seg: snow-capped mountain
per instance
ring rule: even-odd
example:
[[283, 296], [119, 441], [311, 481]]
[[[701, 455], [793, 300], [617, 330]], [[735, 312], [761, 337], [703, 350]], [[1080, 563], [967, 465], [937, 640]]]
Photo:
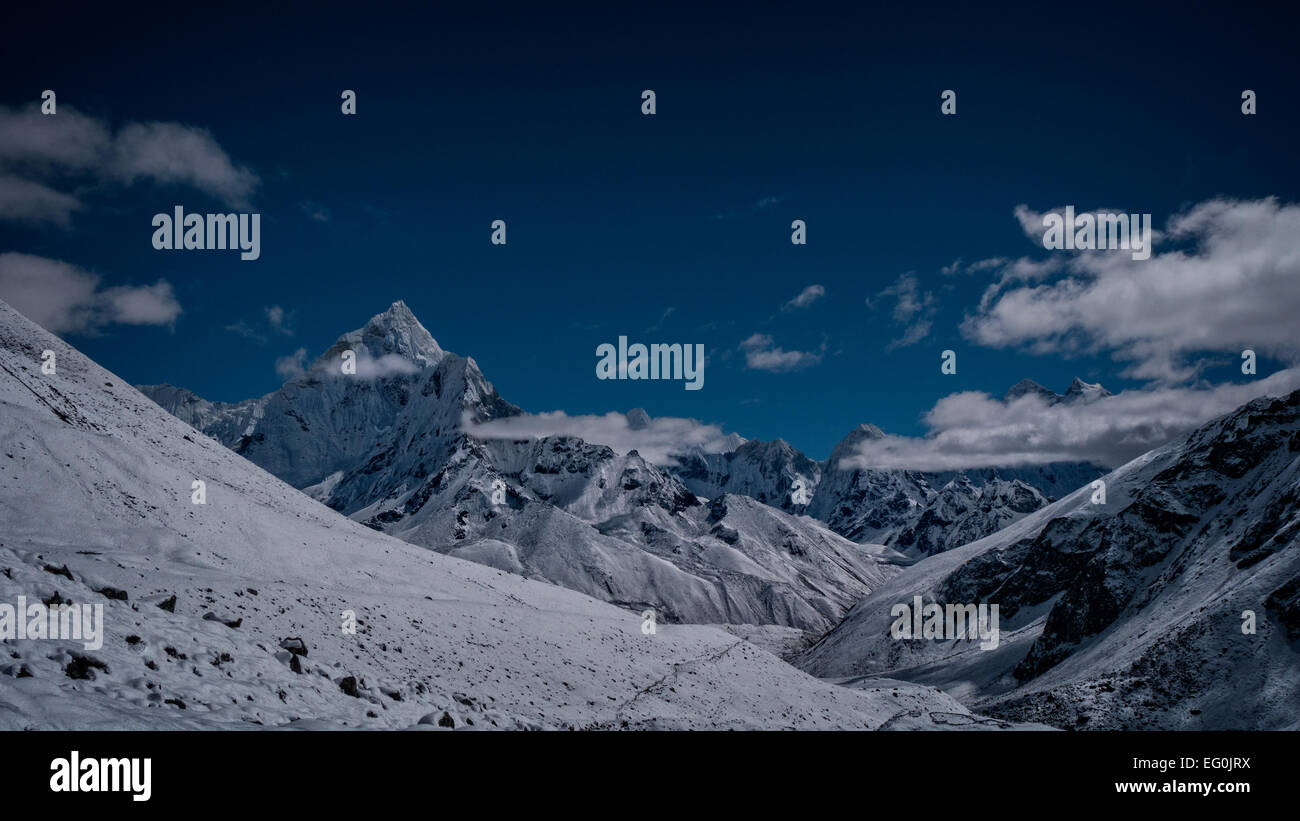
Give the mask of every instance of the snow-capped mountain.
[[[1088, 486], [982, 540], [924, 559], [861, 601], [843, 622], [803, 657], [801, 667], [821, 676], [888, 675], [943, 687], [969, 704], [1005, 717], [1037, 720], [1063, 727], [1114, 728], [1300, 728], [1300, 496], [1300, 391], [1283, 398], [1260, 398], [1177, 441], [1147, 454], [1105, 476], [1105, 502]], [[918, 597], [935, 604], [998, 604], [1002, 639], [996, 649], [983, 650], [969, 640], [894, 639], [892, 608]]]
[[[733, 450], [718, 454], [684, 454], [677, 457], [678, 465], [669, 468], [691, 491], [706, 497], [724, 493], [743, 494], [794, 513], [804, 513], [826, 524], [831, 530], [855, 542], [886, 545], [912, 555], [923, 555], [987, 535], [1104, 474], [1103, 468], [1083, 463], [1055, 463], [1046, 465], [939, 472], [846, 468], [841, 466], [843, 459], [856, 455], [862, 442], [885, 437], [876, 425], [861, 424], [840, 441], [825, 462], [815, 462], [780, 439], [774, 442], [749, 441]], [[1054, 397], [1053, 402], [1093, 400], [1072, 398], [1110, 395], [1105, 389], [1076, 380], [1065, 396], [1058, 396], [1027, 379], [1008, 393], [1021, 396], [1033, 386]], [[952, 530], [950, 535], [938, 538], [936, 525]]]
[[[710, 627], [661, 624], [649, 633], [638, 615], [566, 589], [418, 548], [349, 521], [174, 418], [113, 375], [0, 302], [0, 602], [103, 605], [102, 646], [91, 649], [82, 640], [35, 638], [6, 641], [0, 651], [0, 729], [155, 729], [293, 726], [304, 727], [883, 728], [989, 726], [948, 696], [920, 686], [882, 680], [847, 689], [814, 679], [736, 637]], [[42, 350], [56, 353], [56, 373], [42, 373]], [[446, 359], [424, 365], [429, 380]], [[195, 503], [198, 481], [205, 483], [205, 503]], [[719, 524], [739, 514], [718, 512]]]
[[913, 523], [898, 532], [890, 543], [899, 550], [914, 554], [929, 555], [958, 547], [1000, 530], [1007, 525], [1049, 504], [1038, 490], [1019, 480], [1006, 481], [995, 479], [978, 486], [967, 476], [961, 475], [941, 487]]
[[1031, 379], [1024, 379], [1008, 390], [1001, 400], [1006, 404], [1027, 395], [1032, 395], [1051, 405], [1080, 403], [1084, 404], [1114, 395], [1099, 384], [1085, 382], [1076, 376], [1063, 394], [1057, 394]]
[[[418, 464], [442, 458], [465, 418], [481, 421], [517, 414], [520, 410], [501, 399], [472, 360], [444, 352], [401, 300], [359, 329], [343, 335], [304, 371], [267, 396], [231, 405], [208, 404], [187, 391], [170, 386], [140, 386], [141, 392], [201, 430], [297, 488], [315, 485], [335, 474], [366, 466], [370, 475], [398, 459]], [[355, 374], [344, 373], [345, 351], [354, 354]], [[353, 495], [365, 495], [365, 482], [360, 482]]]
[[805, 512], [822, 473], [822, 465], [806, 456], [783, 440], [770, 442], [751, 440], [730, 451], [715, 454], [689, 453], [678, 456], [678, 465], [672, 471], [692, 492], [710, 498], [727, 493], [744, 495], [791, 513]]
[[1056, 487], [1058, 474], [1071, 477], [1065, 481], [1073, 488], [1072, 479], [1088, 480], [1103, 471], [1085, 466], [1057, 466], [1056, 470], [1030, 467], [1005, 471], [1012, 478], [1004, 478], [1002, 469], [939, 473], [842, 467], [842, 460], [856, 453], [863, 440], [882, 438], [884, 432], [872, 425], [861, 425], [838, 444], [823, 466], [822, 476], [807, 513], [827, 523], [828, 527], [854, 541], [884, 544], [910, 555], [928, 555], [992, 533], [1048, 503], [1049, 499], [1035, 484]]
[[[537, 440], [479, 440], [463, 432], [462, 425], [517, 414], [519, 409], [500, 398], [472, 360], [446, 353], [400, 301], [358, 330], [344, 335], [303, 374], [266, 397], [230, 406], [209, 405], [168, 385], [140, 388], [167, 410], [189, 416], [198, 429], [325, 504], [369, 526], [422, 546], [561, 585], [631, 608], [655, 610], [660, 619], [677, 622], [779, 625], [820, 634], [833, 626], [861, 596], [896, 570], [893, 551], [847, 541], [816, 521], [729, 496], [706, 506], [682, 481], [632, 452], [622, 455], [574, 437], [555, 436]], [[344, 351], [355, 351], [358, 365], [355, 377], [341, 372]], [[816, 481], [816, 464], [805, 458], [795, 464]]]

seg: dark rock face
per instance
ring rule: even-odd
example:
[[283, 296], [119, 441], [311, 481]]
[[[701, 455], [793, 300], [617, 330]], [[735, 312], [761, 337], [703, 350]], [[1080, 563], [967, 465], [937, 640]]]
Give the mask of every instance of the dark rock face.
[[[1255, 470], [1258, 484], [1271, 482], [1288, 462], [1300, 417], [1299, 391], [1282, 400], [1260, 400], [1192, 435], [1182, 456], [1115, 513], [1082, 523], [1067, 518], [1052, 520], [1036, 537], [973, 558], [944, 580], [939, 595], [951, 601], [985, 601], [996, 592], [1004, 618], [1059, 594], [1061, 598], [1050, 610], [1043, 632], [1013, 672], [1022, 681], [1034, 678], [1070, 655], [1082, 642], [1108, 628], [1127, 607], [1151, 597], [1151, 569], [1170, 558], [1172, 552], [1189, 549], [1192, 536], [1204, 537], [1246, 516], [1259, 488], [1239, 483]], [[1247, 568], [1282, 549], [1295, 549], [1300, 523], [1300, 482], [1279, 488], [1227, 551], [1239, 568]], [[1267, 601], [1291, 632], [1296, 620], [1299, 582], [1281, 587]]]
[[79, 653], [73, 653], [71, 661], [65, 666], [64, 671], [68, 678], [84, 680], [94, 680], [96, 676], [95, 670], [99, 670], [107, 674], [111, 671], [105, 663], [91, 656]]
[[1271, 593], [1266, 601], [1266, 607], [1280, 622], [1285, 630], [1288, 638], [1292, 642], [1300, 642], [1300, 576], [1296, 576]]

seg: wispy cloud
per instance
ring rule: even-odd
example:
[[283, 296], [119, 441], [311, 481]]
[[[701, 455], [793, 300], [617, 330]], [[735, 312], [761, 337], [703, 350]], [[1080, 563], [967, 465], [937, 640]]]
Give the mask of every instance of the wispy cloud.
[[825, 295], [825, 287], [819, 284], [814, 284], [806, 287], [797, 295], [793, 298], [786, 302], [782, 309], [784, 311], [789, 311], [806, 308], [810, 306], [819, 299]]
[[224, 330], [254, 341], [261, 343], [267, 342], [270, 335], [292, 336], [294, 332], [290, 326], [291, 314], [278, 305], [263, 308], [265, 323], [259, 323], [256, 327], [243, 319], [225, 326]]
[[901, 336], [892, 340], [886, 347], [890, 350], [915, 344], [928, 337], [933, 325], [933, 321], [938, 309], [937, 301], [932, 292], [922, 290], [915, 274], [910, 272], [899, 276], [894, 284], [878, 293], [875, 298], [866, 300], [867, 307], [875, 309], [881, 299], [893, 300], [892, 320], [904, 329]]
[[291, 354], [276, 359], [275, 366], [276, 373], [283, 379], [289, 380], [305, 374], [306, 368], [307, 349], [300, 347]]
[[770, 335], [755, 333], [740, 343], [739, 349], [744, 352], [748, 369], [782, 373], [800, 370], [817, 364], [822, 361], [825, 345], [817, 353], [794, 350], [786, 350], [775, 345], [774, 339]]
[[300, 204], [301, 209], [310, 219], [324, 223], [330, 222], [332, 218], [329, 209], [318, 203], [307, 201]]
[[669, 307], [664, 310], [656, 321], [650, 326], [646, 330], [647, 333], [655, 333], [661, 328], [663, 324], [675, 311], [675, 307]]
[[264, 308], [268, 324], [275, 332], [289, 336], [293, 335], [293, 331], [288, 325], [288, 317], [284, 308], [278, 305]]
[[713, 219], [718, 220], [732, 219], [756, 213], [774, 207], [784, 200], [784, 197], [772, 196], [768, 196], [759, 199], [746, 209], [732, 209], [718, 213], [713, 215]]

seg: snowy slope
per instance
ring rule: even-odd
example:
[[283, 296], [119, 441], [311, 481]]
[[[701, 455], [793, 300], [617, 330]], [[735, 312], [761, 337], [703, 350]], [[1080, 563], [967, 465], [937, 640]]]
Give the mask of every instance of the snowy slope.
[[[885, 681], [864, 689], [841, 688], [813, 679], [735, 637], [709, 627], [662, 625], [646, 636], [636, 615], [571, 591], [430, 552], [374, 532], [334, 513], [172, 417], [117, 378], [0, 302], [0, 603], [22, 597], [104, 604], [107, 627], [102, 650], [65, 640], [7, 641], [0, 653], [0, 728], [409, 727], [422, 719], [480, 727], [939, 727], [968, 711], [930, 688]], [[57, 352], [57, 375], [39, 373], [43, 349]], [[207, 482], [207, 505], [191, 504], [191, 481]], [[355, 636], [341, 630], [341, 612], [352, 609], [360, 622]], [[308, 653], [297, 657], [279, 645], [299, 637]]]
[[[568, 436], [518, 442], [479, 442], [466, 437], [459, 450], [437, 474], [417, 483], [404, 483], [378, 502], [353, 513], [353, 518], [410, 542], [564, 586], [637, 610], [653, 608], [668, 622], [771, 624], [824, 633], [859, 599], [895, 571], [896, 554], [879, 547], [853, 544], [808, 517], [793, 516], [742, 496], [724, 496], [705, 504], [676, 480], [633, 452], [620, 457], [609, 449]], [[492, 504], [494, 482], [506, 487], [506, 504]]]
[[[1106, 504], [1093, 504], [1091, 488], [1084, 488], [986, 538], [921, 561], [859, 603], [847, 619], [800, 659], [801, 667], [821, 676], [889, 675], [939, 685], [968, 702], [1002, 715], [1074, 727], [1300, 729], [1300, 458], [1300, 391], [1281, 399], [1262, 398], [1106, 475]], [[935, 603], [998, 603], [1002, 635], [998, 649], [980, 650], [970, 641], [892, 639], [890, 608], [916, 596]], [[1242, 633], [1246, 610], [1256, 614], [1256, 633]]]

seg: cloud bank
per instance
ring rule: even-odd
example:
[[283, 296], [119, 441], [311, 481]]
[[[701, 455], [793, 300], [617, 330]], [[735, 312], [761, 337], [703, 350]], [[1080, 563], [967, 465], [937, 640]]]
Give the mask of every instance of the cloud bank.
[[646, 460], [658, 465], [671, 466], [677, 463], [674, 455], [689, 451], [720, 453], [733, 449], [745, 441], [738, 435], [724, 433], [720, 427], [690, 419], [668, 417], [650, 418], [642, 415], [636, 422], [630, 421], [629, 415], [613, 412], [602, 415], [570, 415], [558, 410], [550, 413], [526, 414], [476, 424], [467, 419], [462, 425], [465, 432], [478, 438], [516, 440], [554, 436], [573, 436], [594, 444], [606, 445], [621, 455], [635, 449]]
[[862, 443], [855, 454], [840, 461], [843, 468], [909, 469], [930, 471], [1035, 465], [1064, 461], [1093, 463], [1113, 468], [1187, 433], [1209, 421], [1263, 395], [1282, 396], [1300, 388], [1300, 368], [1291, 368], [1255, 381], [1202, 388], [1159, 387], [1124, 392], [1088, 403], [1050, 405], [1032, 394], [1006, 404], [983, 392], [960, 392], [942, 398], [922, 417], [930, 432], [924, 437], [890, 436]]

